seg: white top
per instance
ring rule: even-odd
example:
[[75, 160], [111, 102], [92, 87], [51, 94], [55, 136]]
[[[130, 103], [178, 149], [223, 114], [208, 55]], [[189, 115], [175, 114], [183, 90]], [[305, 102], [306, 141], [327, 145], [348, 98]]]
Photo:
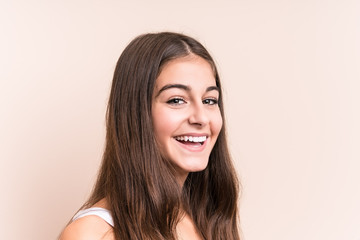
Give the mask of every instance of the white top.
[[109, 210], [102, 208], [96, 207], [92, 207], [94, 208], [90, 208], [82, 210], [81, 210], [73, 217], [72, 221], [74, 221], [78, 219], [86, 216], [93, 215], [97, 216], [101, 218], [114, 228], [114, 222], [111, 214]]

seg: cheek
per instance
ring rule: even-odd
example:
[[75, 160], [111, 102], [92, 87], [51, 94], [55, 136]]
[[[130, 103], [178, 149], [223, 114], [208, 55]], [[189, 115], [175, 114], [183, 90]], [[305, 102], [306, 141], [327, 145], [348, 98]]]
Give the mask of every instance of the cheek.
[[220, 112], [219, 112], [215, 114], [214, 114], [211, 127], [213, 129], [211, 129], [214, 135], [218, 135], [222, 128], [223, 122]]
[[152, 115], [155, 135], [158, 141], [163, 144], [164, 139], [168, 139], [168, 138], [173, 136], [175, 132], [179, 127], [181, 125], [182, 119], [181, 115], [177, 114], [166, 109], [158, 108], [160, 109], [154, 109]]

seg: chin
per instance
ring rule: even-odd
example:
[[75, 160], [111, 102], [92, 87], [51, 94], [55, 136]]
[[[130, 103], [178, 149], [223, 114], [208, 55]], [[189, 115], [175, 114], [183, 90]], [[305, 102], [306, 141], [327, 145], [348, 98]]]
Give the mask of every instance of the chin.
[[189, 173], [192, 172], [200, 172], [206, 169], [208, 164], [208, 161], [207, 160], [203, 162], [197, 162], [197, 164], [196, 165], [192, 164], [186, 165], [188, 166], [183, 166], [181, 167], [183, 171], [185, 171]]

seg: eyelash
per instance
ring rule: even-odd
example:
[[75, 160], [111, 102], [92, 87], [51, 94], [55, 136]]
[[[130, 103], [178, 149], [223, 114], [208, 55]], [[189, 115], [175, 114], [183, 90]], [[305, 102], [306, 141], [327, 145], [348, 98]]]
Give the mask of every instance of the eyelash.
[[217, 105], [218, 103], [218, 99], [212, 98], [208, 98], [202, 101], [204, 102], [202, 103], [212, 105]]
[[[175, 97], [177, 98], [173, 98], [167, 101], [166, 103], [172, 105], [178, 105], [186, 103], [186, 102], [183, 98]], [[213, 105], [217, 105], [218, 103], [218, 99], [212, 98], [208, 98], [204, 100], [203, 99], [203, 104]], [[179, 103], [182, 102], [184, 103]]]
[[185, 103], [187, 102], [182, 98], [176, 97], [174, 98], [173, 98], [167, 101], [166, 103], [170, 104], [171, 105], [179, 105], [184, 103], [178, 103], [181, 101]]

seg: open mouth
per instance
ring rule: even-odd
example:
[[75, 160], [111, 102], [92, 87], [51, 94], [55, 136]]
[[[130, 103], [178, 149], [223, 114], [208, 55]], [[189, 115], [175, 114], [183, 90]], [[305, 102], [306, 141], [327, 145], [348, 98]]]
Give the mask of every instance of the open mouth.
[[174, 139], [183, 144], [191, 146], [202, 146], [205, 142], [207, 138], [207, 136], [178, 136], [174, 137]]

